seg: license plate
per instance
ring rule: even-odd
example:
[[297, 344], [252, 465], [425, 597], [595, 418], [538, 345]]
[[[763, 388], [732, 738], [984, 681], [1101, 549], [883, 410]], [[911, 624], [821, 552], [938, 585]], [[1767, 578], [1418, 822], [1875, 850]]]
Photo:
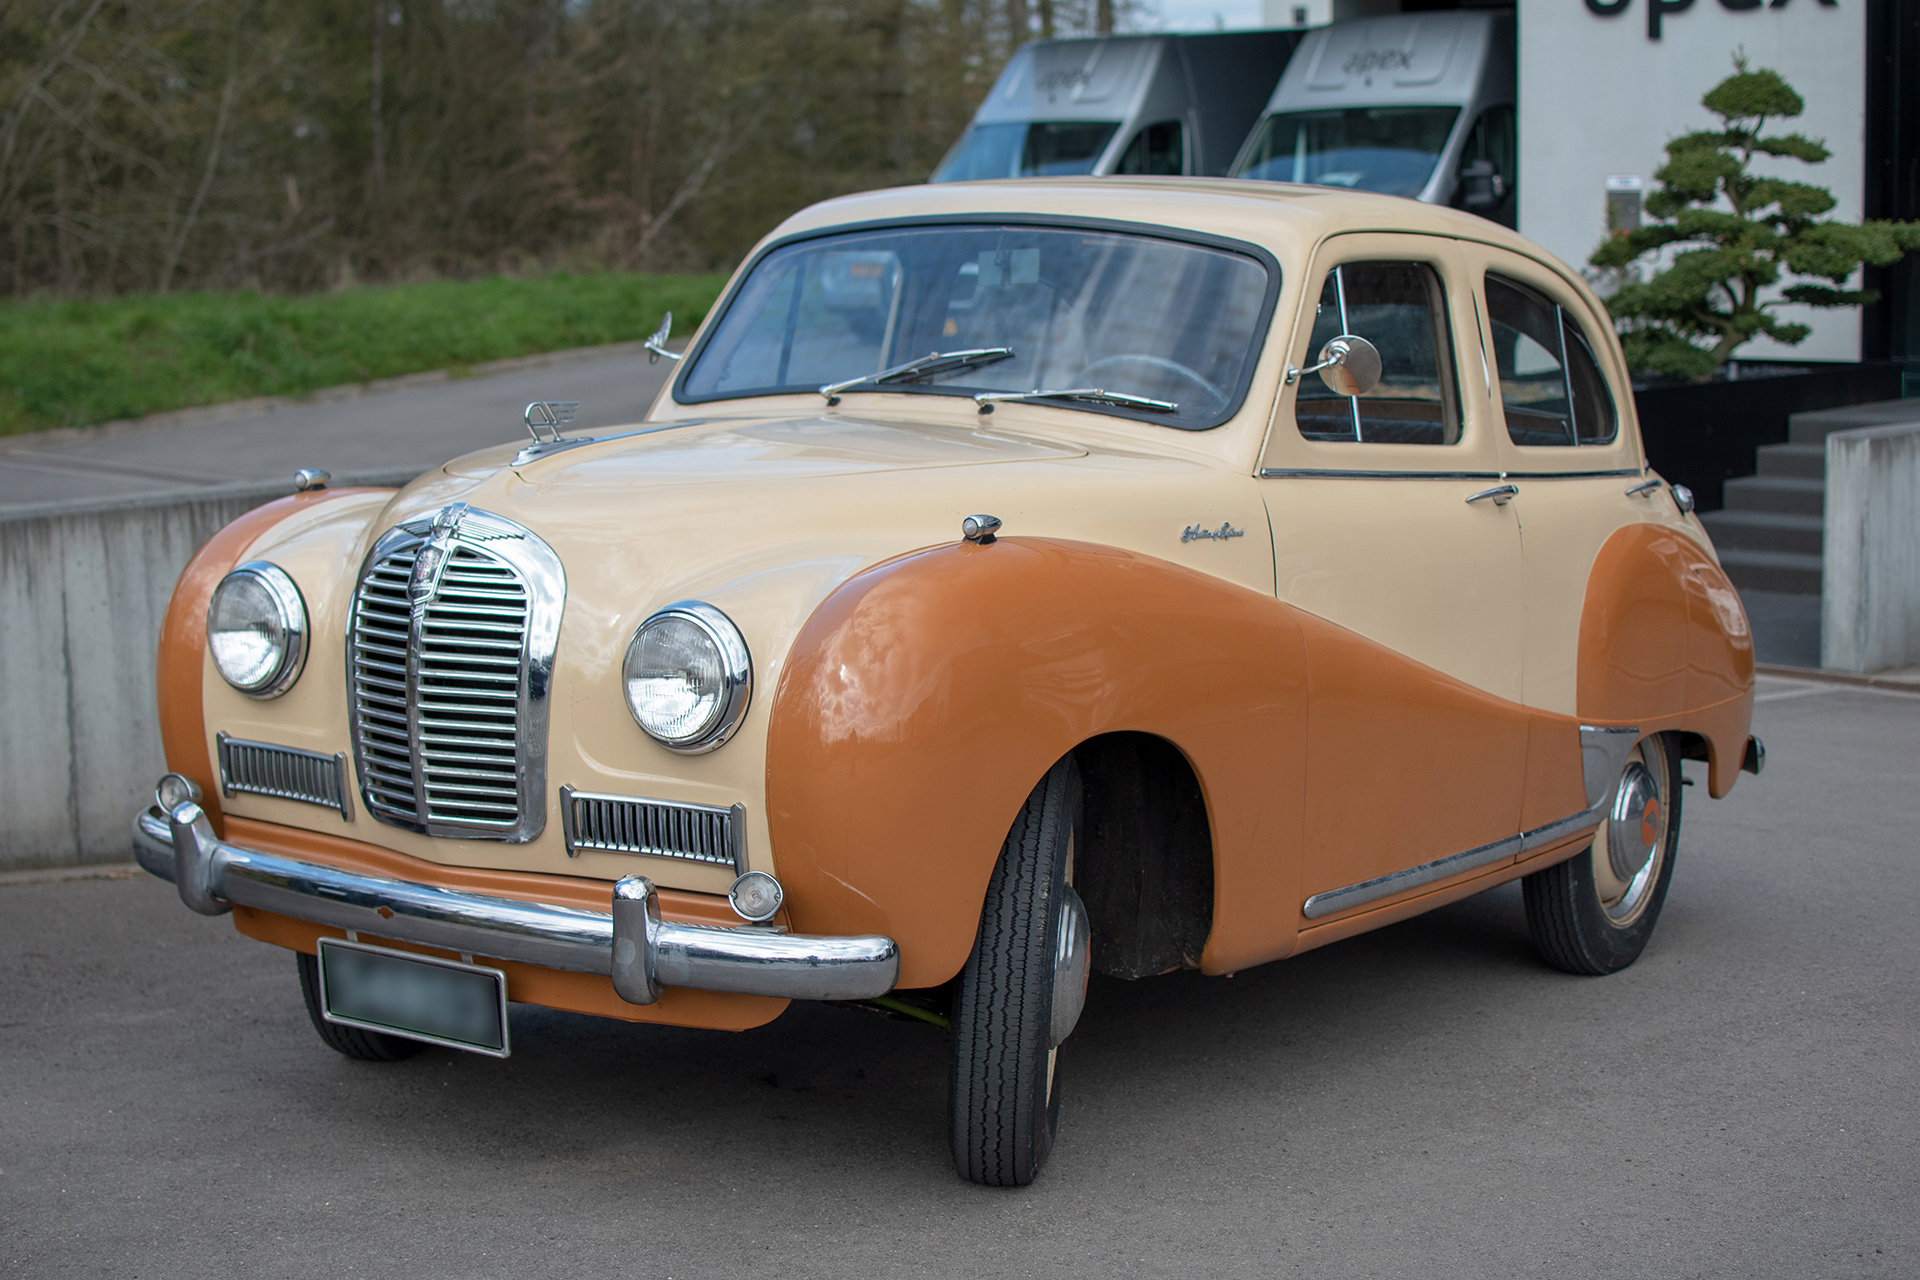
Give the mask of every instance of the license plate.
[[504, 973], [495, 969], [322, 937], [317, 943], [323, 1016], [327, 1021], [503, 1058], [509, 1054]]

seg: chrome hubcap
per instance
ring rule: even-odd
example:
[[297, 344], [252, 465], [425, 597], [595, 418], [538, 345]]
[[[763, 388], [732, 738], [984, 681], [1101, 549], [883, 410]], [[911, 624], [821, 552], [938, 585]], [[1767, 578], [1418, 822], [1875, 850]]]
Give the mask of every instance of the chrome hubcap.
[[1643, 739], [1632, 750], [1624, 766], [1607, 819], [1595, 837], [1591, 858], [1596, 891], [1605, 915], [1620, 928], [1632, 924], [1643, 911], [1662, 872], [1669, 823], [1667, 785], [1669, 764], [1660, 738]]
[[1648, 863], [1660, 834], [1660, 800], [1654, 780], [1643, 763], [1634, 760], [1623, 772], [1608, 824], [1608, 856], [1615, 875], [1623, 881], [1631, 881]]

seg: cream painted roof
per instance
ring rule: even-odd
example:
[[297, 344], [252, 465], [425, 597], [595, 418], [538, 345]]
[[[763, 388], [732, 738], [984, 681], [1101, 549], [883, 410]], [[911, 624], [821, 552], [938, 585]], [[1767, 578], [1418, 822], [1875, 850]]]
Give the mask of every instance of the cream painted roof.
[[1107, 219], [1177, 227], [1249, 241], [1282, 255], [1304, 249], [1328, 235], [1352, 231], [1416, 232], [1470, 239], [1510, 248], [1565, 271], [1557, 258], [1517, 234], [1477, 216], [1405, 198], [1339, 188], [1232, 179], [1079, 177], [917, 185], [879, 190], [827, 200], [790, 216], [767, 239], [843, 225], [941, 215], [1035, 214]]

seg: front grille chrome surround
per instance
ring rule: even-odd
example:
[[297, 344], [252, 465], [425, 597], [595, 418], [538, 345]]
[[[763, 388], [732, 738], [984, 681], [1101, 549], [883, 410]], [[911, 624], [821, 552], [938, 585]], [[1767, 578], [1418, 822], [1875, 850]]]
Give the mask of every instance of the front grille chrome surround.
[[338, 811], [344, 821], [353, 820], [351, 792], [346, 779], [346, 758], [344, 753], [329, 755], [261, 742], [238, 739], [220, 731], [216, 736], [222, 795], [253, 794], [315, 804]]
[[745, 812], [743, 804], [728, 808], [580, 791], [570, 786], [559, 788], [568, 855], [573, 856], [584, 850], [662, 857], [731, 868], [739, 875], [747, 870]]
[[564, 572], [554, 551], [528, 529], [497, 515], [456, 504], [382, 534], [363, 563], [354, 598], [347, 645], [348, 680], [355, 764], [363, 802], [378, 821], [432, 836], [522, 842], [537, 838], [546, 824], [545, 761], [551, 676], [565, 594]]

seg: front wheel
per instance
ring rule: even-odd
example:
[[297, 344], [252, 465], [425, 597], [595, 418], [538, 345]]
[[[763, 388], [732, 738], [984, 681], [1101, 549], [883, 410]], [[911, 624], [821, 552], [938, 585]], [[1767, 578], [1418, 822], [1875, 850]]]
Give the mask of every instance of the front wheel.
[[1075, 817], [1081, 792], [1077, 770], [1070, 756], [1054, 766], [1027, 799], [1008, 834], [989, 883], [975, 945], [958, 981], [952, 1015], [949, 1109], [951, 1153], [959, 1174], [988, 1187], [1030, 1184], [1049, 1156], [1057, 1131], [1060, 1101], [1057, 1049], [1077, 1019], [1086, 989], [1088, 941], [1084, 908], [1071, 887]]
[[1598, 976], [1630, 966], [1645, 948], [1660, 914], [1672, 875], [1681, 817], [1681, 763], [1672, 734], [1645, 737], [1629, 753], [1604, 820], [1588, 849], [1563, 862], [1523, 878], [1523, 893], [1528, 924], [1537, 949], [1548, 964], [1573, 974]]

